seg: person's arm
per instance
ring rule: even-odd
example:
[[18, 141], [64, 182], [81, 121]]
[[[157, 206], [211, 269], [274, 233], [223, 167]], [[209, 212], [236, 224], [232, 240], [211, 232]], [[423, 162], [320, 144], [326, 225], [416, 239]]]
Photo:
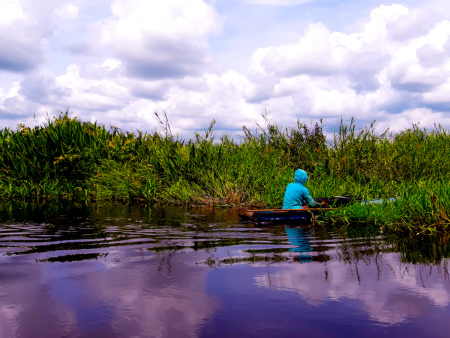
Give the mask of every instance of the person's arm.
[[314, 200], [309, 193], [309, 191], [308, 191], [305, 197], [308, 205], [310, 207], [321, 207], [322, 205], [322, 204], [315, 201]]

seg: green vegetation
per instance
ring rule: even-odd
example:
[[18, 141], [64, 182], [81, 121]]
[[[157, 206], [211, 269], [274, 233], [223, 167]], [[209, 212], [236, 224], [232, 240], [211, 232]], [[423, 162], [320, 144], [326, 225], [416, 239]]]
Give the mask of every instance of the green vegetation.
[[417, 233], [436, 233], [445, 231], [450, 223], [450, 135], [440, 125], [430, 132], [416, 125], [398, 134], [376, 134], [373, 124], [358, 132], [353, 120], [348, 124], [341, 123], [332, 143], [327, 143], [320, 122], [308, 126], [299, 122], [295, 127], [283, 129], [270, 123], [254, 132], [243, 126], [243, 136], [238, 142], [225, 135], [216, 140], [213, 132], [214, 120], [204, 134], [197, 134], [193, 140], [186, 141], [172, 135], [168, 121], [158, 118], [163, 131], [150, 134], [124, 132], [113, 126], [108, 130], [104, 125], [81, 122], [66, 113], [49, 120], [44, 126], [30, 128], [20, 124], [15, 131], [6, 128], [0, 131], [0, 198], [15, 200], [42, 200], [61, 199], [91, 202], [109, 201], [118, 202], [213, 204], [241, 207], [281, 207], [286, 185], [293, 181], [293, 174], [296, 168], [306, 169], [311, 179], [307, 184], [313, 197], [328, 197], [338, 195], [359, 195], [364, 199], [398, 197], [397, 201], [380, 205], [356, 205], [329, 214], [328, 221], [342, 225], [368, 221], [388, 229], [413, 231]]

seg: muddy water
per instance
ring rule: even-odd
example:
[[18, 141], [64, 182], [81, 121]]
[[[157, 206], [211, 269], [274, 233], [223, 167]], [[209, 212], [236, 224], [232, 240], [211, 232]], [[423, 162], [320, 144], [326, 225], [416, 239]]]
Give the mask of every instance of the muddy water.
[[0, 337], [216, 337], [245, 336], [266, 337], [281, 336], [350, 337], [407, 336], [448, 337], [450, 330], [450, 286], [448, 268], [449, 246], [442, 239], [424, 239], [386, 238], [370, 227], [342, 230], [320, 227], [285, 225], [259, 227], [252, 224], [241, 224], [236, 212], [221, 209], [129, 207], [80, 207], [54, 204], [41, 206], [2, 204], [0, 208]]

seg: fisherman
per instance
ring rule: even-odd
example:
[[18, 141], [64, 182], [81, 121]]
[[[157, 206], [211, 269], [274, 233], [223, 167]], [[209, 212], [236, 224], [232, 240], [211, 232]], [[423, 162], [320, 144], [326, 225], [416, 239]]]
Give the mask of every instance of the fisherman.
[[314, 201], [310, 194], [308, 189], [304, 186], [308, 178], [307, 173], [301, 169], [297, 169], [294, 176], [295, 183], [291, 183], [287, 186], [285, 194], [284, 199], [283, 209], [300, 209], [305, 206], [314, 207], [320, 207], [322, 204]]

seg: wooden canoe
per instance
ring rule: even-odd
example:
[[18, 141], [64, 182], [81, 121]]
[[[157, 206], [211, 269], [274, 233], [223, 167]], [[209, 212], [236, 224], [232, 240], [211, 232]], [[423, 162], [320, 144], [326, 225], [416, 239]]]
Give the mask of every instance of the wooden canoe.
[[304, 207], [301, 209], [269, 209], [247, 210], [242, 214], [239, 215], [243, 221], [262, 222], [291, 221], [314, 220], [315, 216], [326, 211], [335, 209], [337, 207], [348, 205], [348, 204], [361, 201], [361, 197], [347, 196], [336, 196], [329, 198], [318, 198], [314, 200], [325, 204], [320, 208], [314, 208]]
[[314, 208], [292, 209], [270, 209], [250, 210], [246, 210], [243, 214], [239, 214], [242, 220], [247, 221], [264, 222], [285, 221], [309, 220], [322, 212], [325, 212], [329, 210], [333, 210], [335, 208], [324, 207], [326, 208]]

